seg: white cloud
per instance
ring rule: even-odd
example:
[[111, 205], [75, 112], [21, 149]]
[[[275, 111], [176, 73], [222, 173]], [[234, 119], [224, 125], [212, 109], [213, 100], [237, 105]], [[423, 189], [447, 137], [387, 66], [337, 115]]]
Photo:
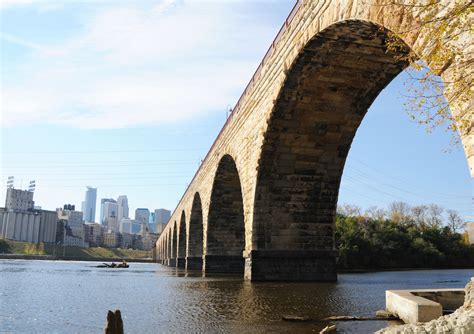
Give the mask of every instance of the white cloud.
[[59, 44], [43, 46], [8, 35], [7, 41], [29, 46], [32, 52], [31, 57], [13, 84], [2, 87], [2, 101], [1, 105], [2, 125], [7, 126], [23, 123], [53, 123], [88, 128], [117, 128], [143, 124], [177, 121], [219, 109], [224, 109], [226, 105], [235, 103], [238, 96], [245, 86], [258, 63], [249, 60], [248, 54], [263, 53], [262, 40], [269, 40], [274, 32], [247, 21], [230, 7], [189, 2], [162, 1], [148, 8], [125, 6], [103, 7], [88, 18], [81, 33]]

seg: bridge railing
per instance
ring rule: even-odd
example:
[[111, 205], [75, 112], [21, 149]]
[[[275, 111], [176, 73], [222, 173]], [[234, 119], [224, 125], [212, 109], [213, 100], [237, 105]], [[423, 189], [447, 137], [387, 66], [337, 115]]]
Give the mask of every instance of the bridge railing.
[[189, 186], [191, 185], [199, 173], [203, 164], [205, 163], [209, 156], [212, 151], [221, 137], [224, 131], [230, 123], [234, 116], [234, 114], [238, 113], [240, 109], [242, 101], [258, 78], [263, 67], [266, 62], [270, 57], [273, 53], [277, 44], [280, 40], [287, 28], [289, 26], [301, 7], [304, 0], [297, 0], [287, 18], [281, 27], [259, 65], [252, 76], [251, 80], [248, 83], [228, 117], [224, 125], [221, 129], [219, 133], [208, 151], [205, 157], [201, 162], [190, 183], [189, 182], [187, 187], [170, 217], [170, 219], [165, 226], [171, 221], [179, 205], [183, 199]]

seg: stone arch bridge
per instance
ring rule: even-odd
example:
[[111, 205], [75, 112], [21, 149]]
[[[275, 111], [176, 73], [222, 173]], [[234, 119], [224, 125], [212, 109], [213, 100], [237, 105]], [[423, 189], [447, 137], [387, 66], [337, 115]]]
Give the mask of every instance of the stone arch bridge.
[[[407, 64], [385, 47], [388, 32], [410, 31], [404, 40], [406, 47], [396, 52], [403, 55], [411, 49], [430, 66], [429, 36], [419, 28], [416, 8], [383, 4], [394, 2], [383, 0], [306, 0], [298, 1], [272, 44], [177, 206], [154, 249], [156, 259], [159, 263], [205, 272], [242, 273], [247, 280], [258, 281], [273, 280], [330, 281], [336, 279], [334, 224], [339, 187], [346, 158], [356, 131], [369, 107], [380, 92]], [[461, 135], [472, 176], [474, 164], [473, 128]], [[459, 62], [453, 61], [446, 65], [442, 76], [443, 80], [452, 79]], [[450, 105], [454, 115], [473, 107], [470, 100], [462, 105]], [[472, 41], [466, 49], [464, 61], [472, 61]]]

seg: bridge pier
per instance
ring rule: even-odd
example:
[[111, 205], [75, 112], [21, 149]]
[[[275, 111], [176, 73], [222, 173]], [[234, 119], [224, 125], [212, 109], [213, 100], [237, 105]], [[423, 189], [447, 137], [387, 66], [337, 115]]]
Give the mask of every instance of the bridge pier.
[[176, 267], [181, 268], [185, 268], [186, 260], [185, 258], [177, 258], [176, 261]]
[[206, 273], [230, 273], [241, 274], [244, 272], [245, 260], [242, 256], [220, 255], [205, 255], [203, 258], [203, 271]]
[[186, 270], [202, 270], [203, 265], [203, 261], [202, 257], [187, 257], [186, 260], [186, 267], [185, 265]]
[[253, 281], [316, 281], [329, 282], [337, 280], [336, 261], [336, 251], [324, 251], [320, 250], [314, 251], [290, 250], [253, 250], [245, 260], [245, 270], [244, 275], [245, 279]]

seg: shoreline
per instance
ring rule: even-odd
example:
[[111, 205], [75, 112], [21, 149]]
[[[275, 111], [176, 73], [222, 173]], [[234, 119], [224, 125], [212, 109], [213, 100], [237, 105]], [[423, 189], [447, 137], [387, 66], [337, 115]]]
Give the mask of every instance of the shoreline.
[[[9, 254], [0, 254], [0, 259], [23, 260], [41, 260], [58, 261], [56, 260], [65, 261], [78, 261], [101, 262], [118, 262], [125, 260], [128, 262], [155, 263], [152, 258], [124, 258], [118, 257], [104, 258], [99, 257], [95, 258], [87, 257], [70, 257], [68, 256], [64, 257], [60, 256], [44, 255]], [[461, 270], [470, 269], [474, 270], [474, 266], [472, 267], [435, 267], [413, 268], [386, 268], [354, 269], [337, 271], [337, 274], [357, 274], [381, 272], [410, 271], [418, 271], [441, 270], [454, 270], [458, 269]]]
[[56, 260], [65, 261], [78, 261], [101, 262], [120, 262], [123, 260], [131, 262], [154, 263], [152, 258], [124, 258], [120, 257], [112, 258], [103, 258], [99, 257], [95, 258], [89, 257], [70, 257], [68, 256], [64, 257], [60, 256], [44, 255], [37, 255], [15, 254], [0, 254], [0, 259], [21, 260], [41, 260], [58, 261]]

